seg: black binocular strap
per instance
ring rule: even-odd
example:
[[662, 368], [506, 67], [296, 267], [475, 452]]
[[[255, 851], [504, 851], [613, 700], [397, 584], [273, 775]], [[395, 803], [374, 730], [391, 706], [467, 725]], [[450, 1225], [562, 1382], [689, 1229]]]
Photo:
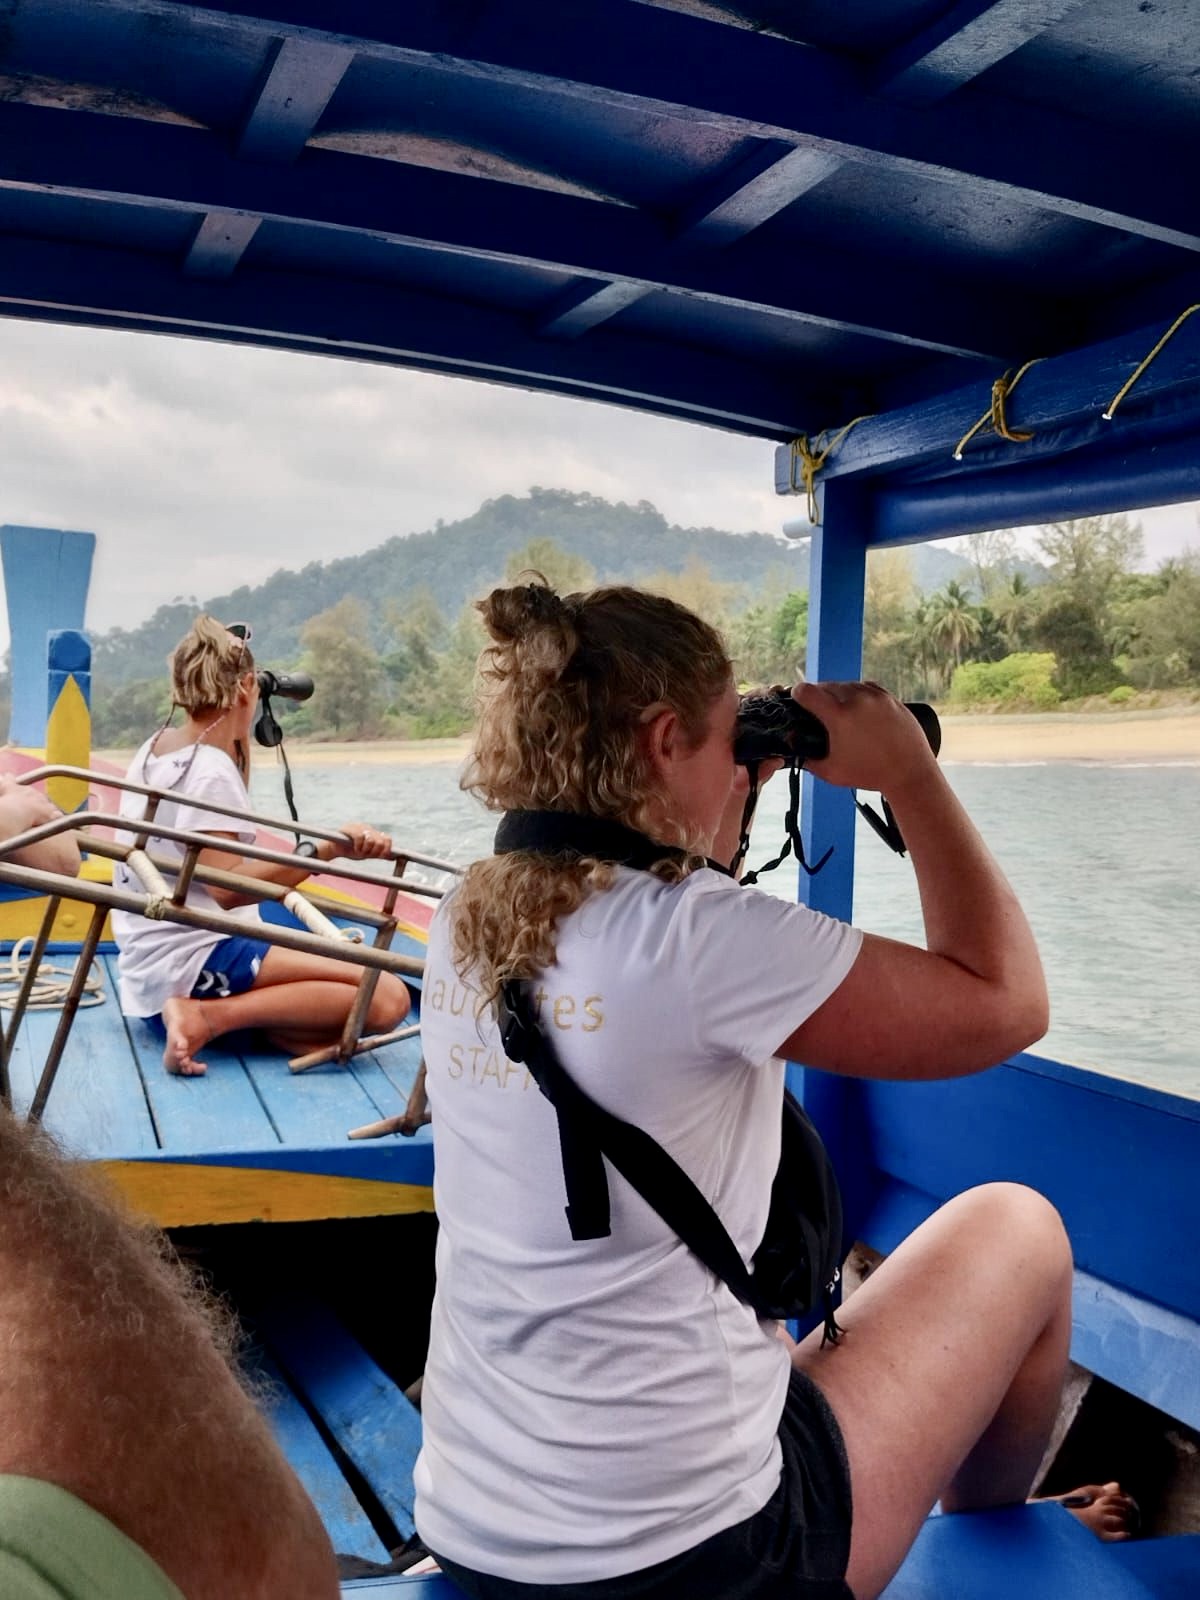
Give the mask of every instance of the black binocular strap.
[[770, 1316], [737, 1249], [713, 1207], [671, 1155], [647, 1133], [604, 1110], [569, 1076], [538, 1024], [527, 990], [518, 982], [503, 985], [503, 1006], [519, 1025], [518, 1031], [502, 1028], [506, 1052], [514, 1060], [524, 1063], [557, 1114], [567, 1203], [566, 1214], [572, 1237], [578, 1241], [606, 1237], [611, 1233], [609, 1192], [604, 1156], [711, 1273], [725, 1283], [737, 1298], [763, 1316]]

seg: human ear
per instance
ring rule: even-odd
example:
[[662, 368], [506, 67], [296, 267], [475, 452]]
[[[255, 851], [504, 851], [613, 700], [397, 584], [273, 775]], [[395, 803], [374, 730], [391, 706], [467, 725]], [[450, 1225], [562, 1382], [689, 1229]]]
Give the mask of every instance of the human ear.
[[682, 728], [677, 713], [668, 706], [656, 710], [648, 721], [643, 725], [642, 736], [646, 755], [654, 771], [664, 776], [672, 767], [679, 752], [684, 745]]

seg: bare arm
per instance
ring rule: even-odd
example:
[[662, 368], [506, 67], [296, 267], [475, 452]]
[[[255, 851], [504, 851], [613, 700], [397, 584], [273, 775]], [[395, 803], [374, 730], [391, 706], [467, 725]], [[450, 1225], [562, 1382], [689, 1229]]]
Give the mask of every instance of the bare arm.
[[[212, 849], [201, 852], [199, 860], [203, 865], [285, 888], [294, 888], [306, 880], [312, 870], [306, 866], [292, 868], [279, 864], [249, 859], [231, 851]], [[316, 861], [327, 862], [344, 855], [355, 860], [379, 859], [387, 856], [392, 848], [391, 836], [371, 829], [362, 823], [352, 822], [341, 825], [347, 840], [343, 845], [324, 840], [318, 841]], [[207, 885], [208, 891], [219, 905], [227, 909], [255, 902], [255, 895]], [[213, 834], [214, 838], [235, 838], [233, 834]]]
[[[19, 784], [10, 774], [0, 775], [0, 842], [59, 817], [63, 814], [45, 794], [33, 787]], [[71, 876], [78, 875], [81, 860], [78, 845], [74, 837], [68, 834], [61, 834], [14, 852], [8, 858], [17, 864]]]
[[1039, 1039], [1048, 1025], [1048, 999], [1036, 942], [1014, 893], [933, 759], [913, 718], [888, 695], [873, 686], [835, 685], [799, 688], [797, 698], [824, 721], [830, 732], [831, 755], [811, 770], [828, 781], [885, 790], [907, 842], [918, 881], [926, 935], [926, 949], [868, 935], [851, 972], [830, 999], [784, 1042], [781, 1053], [810, 1065], [850, 1075], [913, 1079], [963, 1075], [996, 1063]]

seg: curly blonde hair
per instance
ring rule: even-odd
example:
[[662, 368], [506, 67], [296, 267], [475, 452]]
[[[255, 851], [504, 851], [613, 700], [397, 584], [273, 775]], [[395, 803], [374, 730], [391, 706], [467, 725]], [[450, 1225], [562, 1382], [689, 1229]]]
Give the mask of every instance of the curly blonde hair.
[[235, 700], [240, 682], [255, 664], [247, 642], [209, 614], [201, 613], [169, 657], [173, 702], [193, 717], [227, 710]]
[[[646, 710], [661, 705], [677, 713], [687, 739], [698, 744], [706, 732], [714, 704], [732, 681], [731, 663], [720, 635], [709, 624], [671, 600], [628, 587], [608, 587], [561, 597], [536, 573], [534, 582], [495, 590], [477, 605], [491, 640], [479, 662], [479, 720], [472, 758], [461, 784], [494, 811], [530, 809], [588, 814], [644, 831], [655, 815], [657, 836], [691, 851], [700, 848], [683, 823], [663, 819], [653, 775], [638, 735]], [[523, 851], [478, 861], [467, 870], [449, 905], [454, 965], [479, 983], [484, 1000], [494, 1002], [504, 981], [531, 977], [554, 962], [556, 926], [592, 893], [610, 886], [612, 865], [589, 858], [560, 862]], [[697, 865], [695, 857], [660, 865], [659, 874], [676, 880]]]

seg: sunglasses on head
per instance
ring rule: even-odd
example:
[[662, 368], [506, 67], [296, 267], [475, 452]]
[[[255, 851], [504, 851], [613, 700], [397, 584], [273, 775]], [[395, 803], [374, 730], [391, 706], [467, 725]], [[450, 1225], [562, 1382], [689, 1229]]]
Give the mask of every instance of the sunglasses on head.
[[240, 641], [240, 646], [235, 670], [239, 670], [245, 657], [247, 648], [252, 638], [252, 630], [249, 624], [241, 622], [226, 624], [226, 631]]

